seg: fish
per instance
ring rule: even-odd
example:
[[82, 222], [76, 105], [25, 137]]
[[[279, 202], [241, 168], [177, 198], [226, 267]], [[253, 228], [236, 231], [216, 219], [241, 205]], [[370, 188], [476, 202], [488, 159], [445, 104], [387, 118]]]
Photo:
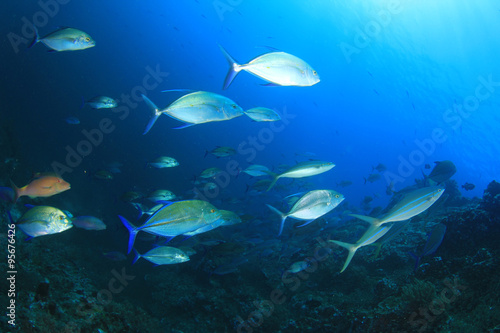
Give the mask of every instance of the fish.
[[243, 172], [253, 177], [264, 176], [269, 175], [269, 174], [271, 171], [266, 166], [254, 164], [255, 165], [251, 165], [241, 172]]
[[376, 170], [380, 173], [381, 173], [387, 170], [387, 168], [384, 164], [380, 163], [377, 166], [373, 167], [372, 166], [372, 171]]
[[162, 190], [156, 190], [150, 193], [147, 197], [147, 199], [153, 202], [166, 201], [170, 201], [176, 198], [176, 195], [172, 192], [168, 190], [164, 190], [160, 189]]
[[39, 42], [40, 42], [50, 49], [50, 52], [72, 51], [88, 49], [95, 46], [96, 44], [92, 37], [88, 34], [75, 28], [65, 27], [60, 28], [46, 35], [42, 38], [40, 38], [37, 28], [33, 25], [35, 33], [34, 39], [28, 47], [29, 49]]
[[209, 153], [219, 158], [220, 157], [227, 157], [232, 156], [236, 154], [236, 150], [234, 148], [228, 147], [223, 147], [219, 146], [210, 151], [206, 150], [205, 154], [205, 158]]
[[189, 261], [189, 257], [181, 250], [177, 248], [165, 246], [159, 246], [155, 248], [142, 255], [138, 253], [134, 248], [135, 258], [134, 256], [133, 264], [142, 257], [147, 260], [156, 265], [162, 265], [175, 264], [184, 262]]
[[49, 206], [34, 206], [22, 215], [16, 223], [15, 225], [31, 238], [52, 234], [59, 233], [74, 227], [68, 216], [64, 212], [57, 208]]
[[310, 262], [308, 261], [299, 261], [294, 263], [284, 272], [287, 273], [297, 273], [302, 271], [306, 269], [310, 266]]
[[96, 96], [86, 101], [82, 98], [82, 103], [81, 108], [82, 108], [86, 105], [90, 106], [93, 109], [106, 109], [115, 108], [119, 105], [118, 104], [113, 98], [105, 96]]
[[113, 261], [123, 261], [127, 259], [127, 256], [124, 254], [118, 251], [109, 251], [111, 252], [106, 252], [102, 253], [103, 257], [104, 257]]
[[175, 158], [171, 157], [164, 156], [160, 156], [152, 161], [147, 163], [146, 166], [150, 166], [156, 168], [167, 168], [174, 167], [179, 165], [178, 161]]
[[256, 122], [270, 122], [282, 120], [279, 114], [275, 111], [271, 109], [263, 107], [256, 107], [243, 112], [251, 119]]
[[134, 208], [136, 208], [139, 212], [138, 220], [139, 219], [145, 214], [148, 215], [152, 215], [161, 208], [163, 207], [163, 204], [158, 204], [150, 208], [149, 208], [144, 205], [140, 203], [134, 202], [130, 202]]
[[61, 193], [70, 189], [71, 188], [70, 184], [62, 179], [62, 178], [55, 175], [47, 174], [48, 175], [40, 174], [36, 174], [34, 179], [27, 185], [19, 189], [11, 180], [11, 185], [15, 193], [13, 202], [15, 203], [22, 196], [27, 196], [31, 198], [44, 197], [49, 197]]
[[354, 255], [359, 248], [369, 245], [375, 242], [387, 233], [393, 225], [387, 226], [382, 226], [373, 228], [369, 228], [363, 235], [355, 244], [351, 244], [338, 241], [334, 240], [329, 240], [329, 241], [347, 249], [349, 252], [348, 256], [342, 269], [340, 272], [341, 274], [347, 268], [351, 261]]
[[197, 91], [183, 96], [176, 100], [167, 107], [161, 110], [150, 100], [146, 96], [142, 95], [145, 102], [153, 112], [153, 116], [150, 119], [143, 134], [144, 135], [148, 133], [160, 115], [164, 114], [168, 116], [184, 123], [182, 126], [174, 128], [179, 129], [189, 127], [198, 124], [220, 121], [229, 120], [243, 115], [243, 109], [237, 104], [229, 98], [214, 93], [202, 91]]
[[467, 182], [460, 187], [467, 191], [473, 190], [475, 187], [475, 185]]
[[434, 167], [429, 175], [423, 174], [425, 183], [431, 186], [434, 185], [438, 185], [450, 179], [456, 172], [456, 167], [452, 161], [446, 160], [444, 161], [436, 161]]
[[214, 206], [207, 202], [199, 200], [187, 200], [168, 203], [152, 215], [142, 226], [138, 227], [133, 226], [127, 219], [119, 215], [121, 221], [129, 232], [128, 253], [130, 253], [136, 238], [137, 232], [144, 231], [154, 235], [165, 237], [174, 237], [192, 231], [210, 224], [219, 219], [221, 214]]
[[214, 190], [218, 187], [215, 183], [211, 182], [209, 182], [204, 185], [204, 189], [209, 190]]
[[100, 170], [96, 172], [93, 175], [94, 178], [102, 180], [112, 180], [114, 177], [112, 173], [106, 170]]
[[267, 190], [268, 191], [275, 185], [276, 181], [280, 178], [300, 178], [312, 176], [320, 174], [330, 170], [336, 165], [332, 162], [318, 161], [307, 161], [305, 162], [300, 162], [295, 166], [279, 174], [275, 174], [270, 172], [268, 173], [273, 176], [273, 179], [269, 186]]
[[420, 264], [421, 258], [426, 255], [434, 253], [441, 244], [443, 240], [446, 231], [446, 227], [443, 223], [438, 223], [432, 230], [429, 234], [427, 241], [424, 247], [421, 252], [417, 254], [410, 252], [409, 254], [415, 259], [415, 263], [414, 270], [416, 271]]
[[299, 226], [300, 227], [307, 225], [316, 219], [328, 213], [340, 204], [344, 199], [344, 195], [332, 190], [314, 190], [306, 193], [294, 204], [288, 213], [283, 213], [272, 206], [267, 204], [266, 206], [281, 217], [281, 222], [278, 236], [281, 235], [286, 218], [291, 217], [295, 219], [307, 221], [305, 223]]
[[132, 202], [132, 201], [140, 199], [144, 197], [144, 195], [138, 192], [134, 191], [126, 191], [128, 192], [124, 192], [120, 197], [121, 200], [125, 202]]
[[78, 118], [74, 117], [69, 117], [65, 118], [65, 120], [66, 123], [75, 125], [80, 124], [80, 120]]
[[377, 173], [371, 173], [373, 174], [369, 174], [368, 178], [364, 178], [364, 184], [366, 184], [368, 180], [368, 182], [372, 183], [376, 181], [381, 179], [381, 175]]
[[344, 187], [342, 188], [349, 186], [353, 184], [352, 181], [344, 180], [342, 181], [338, 183], [337, 182], [337, 186]]
[[106, 224], [101, 220], [93, 216], [79, 216], [71, 219], [73, 226], [87, 230], [105, 230], [106, 228]]
[[349, 214], [349, 215], [369, 223], [374, 227], [378, 227], [386, 223], [402, 221], [407, 220], [425, 211], [439, 199], [444, 192], [444, 187], [433, 186], [431, 187], [425, 187], [414, 190], [405, 194], [399, 202], [384, 215], [379, 218], [373, 218], [373, 217], [355, 214]]
[[214, 168], [209, 168], [204, 170], [200, 175], [201, 178], [206, 178], [204, 179], [211, 178], [212, 178], [216, 176], [220, 173], [222, 172], [222, 170], [216, 167], [212, 167]]
[[248, 63], [243, 65], [238, 64], [220, 44], [219, 46], [227, 61], [230, 67], [224, 82], [223, 89], [227, 89], [239, 72], [243, 70], [248, 72], [271, 83], [267, 85], [292, 86], [311, 86], [320, 82], [320, 78], [317, 72], [311, 66], [301, 59], [293, 55], [283, 52], [272, 52], [264, 54], [255, 58]]

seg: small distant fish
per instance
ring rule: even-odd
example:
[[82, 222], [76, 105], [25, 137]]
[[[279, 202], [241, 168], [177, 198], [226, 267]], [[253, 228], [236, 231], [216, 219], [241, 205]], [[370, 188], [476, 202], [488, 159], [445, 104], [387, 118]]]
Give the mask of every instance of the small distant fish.
[[255, 165], [251, 165], [244, 170], [242, 171], [245, 173], [249, 175], [254, 177], [263, 176], [268, 176], [271, 171], [266, 166], [254, 164]]
[[120, 197], [121, 200], [125, 202], [132, 202], [132, 201], [140, 199], [144, 197], [145, 196], [140, 193], [135, 191], [126, 191], [128, 192], [124, 192]]
[[475, 187], [475, 185], [467, 182], [461, 186], [464, 190], [469, 191], [474, 189]]
[[270, 122], [282, 120], [279, 114], [275, 111], [271, 109], [262, 107], [256, 107], [243, 112], [254, 121], [259, 122]]
[[344, 187], [345, 187], [349, 186], [353, 184], [352, 181], [344, 180], [342, 182], [341, 180], [338, 184], [337, 182], [337, 186]]
[[320, 174], [330, 170], [336, 165], [332, 162], [316, 161], [308, 161], [306, 162], [302, 162], [282, 173], [276, 174], [270, 173], [273, 177], [273, 179], [267, 190], [268, 191], [275, 185], [276, 181], [280, 178], [300, 178], [312, 176]]
[[170, 201], [176, 198], [176, 195], [172, 192], [168, 190], [159, 189], [161, 190], [156, 190], [150, 193], [147, 197], [147, 199], [153, 202], [164, 201]]
[[175, 158], [163, 156], [161, 156], [152, 161], [147, 163], [147, 166], [150, 166], [156, 168], [167, 168], [174, 167], [179, 165], [178, 161]]
[[381, 175], [378, 173], [371, 173], [373, 174], [369, 174], [368, 178], [364, 178], [364, 184], [366, 184], [368, 182], [372, 183], [376, 181], [381, 179]]
[[152, 215], [161, 208], [163, 207], [163, 204], [158, 204], [150, 208], [149, 208], [143, 204], [135, 202], [130, 202], [132, 206], [138, 210], [139, 212], [138, 220], [139, 219], [145, 214], [148, 215]]
[[377, 166], [373, 167], [372, 166], [372, 171], [375, 170], [376, 170], [380, 173], [381, 173], [387, 170], [387, 168], [384, 164], [380, 163]]
[[42, 38], [40, 38], [37, 28], [33, 25], [35, 33], [34, 39], [28, 48], [32, 47], [39, 42], [41, 42], [46, 46], [51, 49], [52, 52], [68, 51], [72, 51], [81, 50], [89, 48], [94, 47], [96, 44], [92, 37], [86, 33], [80, 30], [72, 28], [66, 27], [61, 28], [47, 35]]
[[270, 52], [257, 57], [249, 62], [248, 64], [240, 65], [235, 61], [223, 47], [219, 46], [229, 64], [230, 68], [225, 79], [223, 89], [227, 89], [239, 72], [244, 70], [271, 83], [267, 85], [293, 86], [312, 86], [320, 81], [318, 73], [309, 65], [301, 59], [293, 55], [283, 52]]
[[19, 189], [11, 180], [12, 187], [15, 193], [14, 202], [17, 202], [18, 198], [22, 196], [29, 196], [30, 198], [45, 197], [49, 197], [65, 191], [70, 189], [70, 184], [59, 177], [55, 175], [49, 175], [37, 174], [31, 182], [27, 185]]
[[227, 157], [232, 156], [236, 154], [236, 150], [234, 148], [228, 147], [223, 147], [219, 146], [210, 151], [207, 150], [205, 153], [205, 158], [209, 153], [219, 158], [220, 157]]
[[127, 259], [127, 256], [124, 254], [118, 251], [112, 251], [110, 252], [105, 252], [101, 254], [104, 256], [104, 257], [113, 261], [123, 261]]
[[65, 120], [66, 123], [75, 125], [80, 124], [80, 120], [78, 118], [74, 117], [69, 117], [65, 118]]
[[86, 105], [87, 105], [94, 109], [103, 109], [116, 108], [118, 104], [117, 103], [113, 98], [105, 96], [96, 96], [86, 101], [82, 98], [82, 103], [81, 108], [82, 108]]
[[100, 170], [96, 172], [93, 175], [94, 178], [102, 180], [111, 180], [114, 178], [113, 174], [106, 170]]
[[32, 238], [57, 233], [70, 229], [73, 225], [66, 214], [59, 209], [48, 206], [34, 206], [19, 218], [16, 224], [23, 232]]
[[105, 230], [106, 228], [106, 224], [101, 220], [93, 216], [79, 216], [72, 219], [71, 219], [74, 226], [78, 228], [81, 228], [87, 230]]
[[212, 178], [216, 176], [220, 173], [222, 172], [222, 170], [216, 167], [212, 167], [214, 168], [209, 168], [203, 171], [200, 175], [201, 178]]
[[137, 262], [141, 257], [151, 262], [156, 265], [162, 265], [175, 264], [184, 262], [189, 261], [189, 257], [181, 250], [177, 248], [165, 246], [159, 246], [155, 248], [142, 255], [140, 254], [134, 249], [135, 259], [134, 257], [133, 263]]
[[285, 272], [292, 273], [297, 273], [302, 271], [306, 269], [310, 266], [310, 262], [308, 261], [298, 261], [291, 265]]
[[415, 264], [414, 269], [415, 271], [419, 267], [421, 258], [424, 256], [434, 253], [441, 244], [445, 234], [446, 230], [446, 225], [439, 223], [433, 228], [428, 237], [428, 239], [424, 247], [421, 252], [417, 254], [410, 252], [410, 255], [416, 260]]
[[214, 190], [218, 187], [215, 183], [211, 182], [209, 182], [205, 184], [204, 189], [209, 190]]

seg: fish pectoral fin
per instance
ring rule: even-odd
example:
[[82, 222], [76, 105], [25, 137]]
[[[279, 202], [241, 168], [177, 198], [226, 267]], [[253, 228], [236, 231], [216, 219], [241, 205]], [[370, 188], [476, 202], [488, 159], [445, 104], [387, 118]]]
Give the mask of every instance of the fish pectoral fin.
[[297, 228], [306, 226], [307, 225], [316, 220], [314, 219], [310, 220], [309, 220], [304, 223], [304, 224], [297, 226]]
[[174, 127], [173, 129], [181, 129], [193, 126], [194, 125], [196, 124], [186, 123], [185, 124], [178, 127]]

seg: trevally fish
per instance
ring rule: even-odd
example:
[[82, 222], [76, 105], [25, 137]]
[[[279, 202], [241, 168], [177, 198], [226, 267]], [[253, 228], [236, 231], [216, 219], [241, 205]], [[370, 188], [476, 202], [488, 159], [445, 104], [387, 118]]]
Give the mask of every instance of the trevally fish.
[[369, 223], [374, 227], [377, 227], [385, 223], [403, 221], [411, 218], [425, 211], [439, 199], [444, 192], [444, 188], [437, 186], [427, 187], [417, 189], [407, 193], [396, 205], [380, 218], [373, 218], [373, 217], [355, 214], [348, 214]]
[[210, 151], [207, 150], [205, 153], [205, 158], [209, 153], [219, 158], [220, 157], [228, 157], [236, 154], [236, 150], [234, 148], [228, 147], [223, 147], [219, 146]]
[[82, 103], [81, 108], [82, 108], [86, 105], [87, 105], [94, 109], [103, 109], [116, 108], [118, 104], [117, 103], [113, 98], [105, 96], [96, 96], [86, 101], [82, 98]]
[[269, 174], [271, 171], [266, 166], [254, 164], [255, 165], [251, 165], [241, 172], [243, 172], [253, 177], [264, 176], [269, 175]]
[[295, 219], [307, 221], [302, 226], [304, 226], [310, 223], [316, 219], [328, 213], [340, 204], [344, 199], [344, 195], [332, 190], [313, 190], [303, 195], [293, 206], [288, 213], [285, 214], [270, 205], [267, 205], [270, 209], [281, 217], [281, 222], [278, 237], [282, 232], [284, 223], [287, 217], [291, 217]]
[[286, 273], [297, 273], [302, 271], [306, 269], [310, 266], [310, 262], [308, 261], [298, 261], [300, 262], [296, 262], [289, 267], [285, 272]]
[[180, 263], [188, 261], [189, 257], [181, 250], [177, 248], [165, 246], [159, 246], [155, 248], [142, 255], [140, 254], [134, 249], [135, 257], [133, 261], [133, 264], [141, 257], [151, 262], [156, 265], [163, 265]]
[[51, 49], [50, 51], [52, 52], [81, 50], [93, 47], [97, 44], [95, 42], [91, 36], [84, 32], [75, 28], [63, 27], [41, 38], [38, 33], [36, 26], [33, 26], [35, 33], [34, 39], [28, 48], [32, 47], [39, 42], [41, 42], [46, 46]]
[[205, 179], [209, 178], [213, 178], [214, 177], [220, 173], [222, 172], [222, 170], [216, 167], [212, 167], [214, 168], [209, 168], [204, 170], [200, 175], [201, 178], [205, 178]]
[[153, 202], [164, 201], [170, 201], [176, 198], [176, 195], [172, 192], [168, 190], [163, 190], [159, 189], [161, 190], [156, 190], [150, 193], [147, 197], [147, 199]]
[[33, 180], [27, 185], [19, 189], [11, 180], [11, 185], [15, 193], [14, 202], [16, 202], [20, 196], [29, 196], [30, 198], [45, 197], [49, 197], [56, 194], [63, 192], [70, 189], [70, 184], [62, 179], [56, 175], [46, 174], [37, 174]]
[[193, 125], [211, 122], [229, 120], [243, 115], [243, 109], [229, 98], [210, 92], [198, 91], [183, 96], [176, 100], [162, 111], [150, 100], [146, 96], [142, 96], [148, 106], [153, 110], [153, 114], [143, 134], [148, 133], [160, 115], [164, 114], [185, 123], [176, 129], [185, 128]]
[[271, 109], [263, 107], [256, 107], [243, 112], [254, 121], [259, 122], [269, 122], [281, 120], [281, 118], [279, 114], [275, 111]]
[[334, 240], [329, 240], [329, 241], [347, 249], [349, 253], [345, 263], [340, 273], [342, 273], [348, 266], [357, 250], [362, 247], [373, 243], [383, 236], [391, 229], [392, 225], [388, 226], [384, 226], [372, 228], [369, 228], [363, 235], [355, 244], [351, 244], [338, 241]]
[[34, 206], [19, 218], [15, 225], [31, 238], [46, 235], [58, 233], [70, 229], [73, 225], [66, 214], [62, 211], [60, 209], [48, 206]]
[[220, 218], [221, 214], [214, 206], [207, 202], [199, 200], [186, 200], [166, 204], [166, 205], [151, 216], [142, 226], [138, 227], [133, 226], [123, 216], [118, 216], [128, 230], [130, 234], [128, 245], [128, 252], [129, 254], [134, 244], [136, 235], [140, 231], [144, 231], [154, 235], [166, 237], [174, 237], [197, 229], [210, 224]]
[[227, 89], [239, 72], [244, 70], [271, 83], [267, 85], [294, 86], [312, 86], [320, 81], [318, 73], [309, 65], [301, 59], [293, 55], [283, 52], [270, 52], [257, 57], [249, 62], [248, 64], [240, 65], [235, 61], [223, 47], [219, 46], [229, 64], [230, 68], [225, 79], [223, 89]]
[[147, 166], [150, 166], [156, 168], [165, 168], [174, 167], [179, 165], [178, 161], [175, 158], [163, 156], [161, 156], [152, 161], [147, 163]]
[[275, 185], [276, 181], [280, 178], [300, 178], [312, 176], [320, 174], [330, 170], [336, 165], [332, 162], [316, 161], [307, 161], [305, 162], [300, 162], [295, 166], [282, 173], [278, 174], [268, 173], [273, 176], [273, 179], [267, 190], [268, 191]]

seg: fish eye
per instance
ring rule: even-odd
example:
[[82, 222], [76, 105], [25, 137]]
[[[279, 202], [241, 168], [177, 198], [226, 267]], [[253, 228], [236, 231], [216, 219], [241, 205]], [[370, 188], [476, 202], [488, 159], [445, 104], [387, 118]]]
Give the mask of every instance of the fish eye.
[[234, 103], [232, 106], [233, 109], [236, 109], [237, 107]]
[[90, 41], [90, 38], [89, 37], [85, 37], [85, 41], [88, 42]]
[[64, 218], [64, 216], [62, 215], [57, 216], [59, 217], [59, 220], [63, 220]]
[[312, 71], [313, 75], [317, 75], [317, 72], [314, 70]]
[[215, 209], [211, 209], [210, 212], [213, 213], [215, 212]]
[[339, 198], [341, 196], [337, 194], [336, 193], [335, 198]]

